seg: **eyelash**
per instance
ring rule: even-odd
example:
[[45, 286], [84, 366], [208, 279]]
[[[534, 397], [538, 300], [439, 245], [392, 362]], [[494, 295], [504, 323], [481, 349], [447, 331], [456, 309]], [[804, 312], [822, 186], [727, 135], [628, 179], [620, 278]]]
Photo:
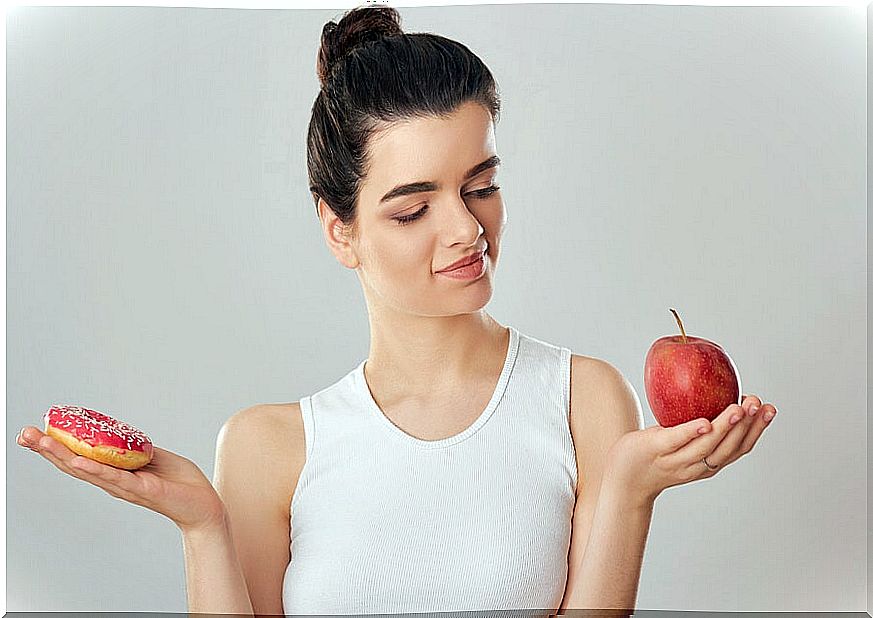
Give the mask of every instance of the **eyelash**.
[[[400, 225], [406, 225], [420, 218], [430, 208], [427, 204], [418, 211], [409, 215], [397, 217], [391, 217]], [[478, 199], [486, 199], [495, 193], [501, 187], [497, 186], [492, 186], [487, 188], [470, 192]]]

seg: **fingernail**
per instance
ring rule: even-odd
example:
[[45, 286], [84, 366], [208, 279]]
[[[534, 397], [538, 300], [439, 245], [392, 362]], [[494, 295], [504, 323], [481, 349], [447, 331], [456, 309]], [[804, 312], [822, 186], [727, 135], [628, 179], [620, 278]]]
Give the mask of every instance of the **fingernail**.
[[750, 416], [754, 416], [758, 410], [758, 406], [754, 405], [753, 404], [750, 408], [749, 412]]
[[764, 420], [766, 421], [770, 421], [775, 415], [772, 411], [768, 411], [764, 416]]
[[730, 424], [732, 424], [732, 425], [736, 423], [740, 420], [741, 416], [739, 414], [735, 414], [730, 420]]

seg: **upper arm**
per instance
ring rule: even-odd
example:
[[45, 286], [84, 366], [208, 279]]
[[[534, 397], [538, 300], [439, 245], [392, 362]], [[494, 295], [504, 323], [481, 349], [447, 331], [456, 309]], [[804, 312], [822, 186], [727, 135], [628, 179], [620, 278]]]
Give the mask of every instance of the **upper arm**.
[[641, 404], [633, 387], [620, 371], [606, 361], [589, 357], [573, 355], [571, 365], [570, 426], [576, 453], [578, 476], [570, 546], [568, 557], [568, 577], [561, 608], [574, 607], [572, 603], [573, 590], [579, 585], [576, 578], [587, 543], [595, 511], [607, 453], [611, 447], [624, 433], [644, 428]]
[[255, 614], [283, 614], [282, 587], [285, 571], [290, 560], [290, 499], [299, 469], [305, 456], [302, 424], [299, 403], [280, 405], [258, 405], [239, 411], [228, 419], [222, 427], [217, 438], [215, 471], [213, 483], [224, 503], [229, 517], [233, 540]]

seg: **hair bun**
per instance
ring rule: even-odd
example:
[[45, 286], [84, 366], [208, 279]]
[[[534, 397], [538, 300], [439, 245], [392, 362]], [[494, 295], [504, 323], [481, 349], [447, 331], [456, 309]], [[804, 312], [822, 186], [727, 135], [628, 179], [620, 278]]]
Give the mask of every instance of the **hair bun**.
[[366, 6], [353, 9], [345, 14], [339, 23], [329, 22], [323, 27], [317, 65], [317, 73], [323, 88], [326, 84], [332, 70], [339, 60], [353, 49], [367, 42], [377, 40], [389, 36], [403, 33], [400, 24], [400, 16], [397, 10], [391, 7], [375, 6]]

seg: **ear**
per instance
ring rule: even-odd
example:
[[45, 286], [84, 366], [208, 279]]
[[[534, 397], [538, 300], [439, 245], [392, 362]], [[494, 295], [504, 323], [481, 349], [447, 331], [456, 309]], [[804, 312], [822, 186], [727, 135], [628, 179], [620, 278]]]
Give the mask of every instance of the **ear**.
[[340, 263], [347, 268], [354, 269], [360, 264], [347, 236], [348, 232], [346, 227], [325, 201], [319, 196], [318, 211], [324, 237], [328, 247]]

